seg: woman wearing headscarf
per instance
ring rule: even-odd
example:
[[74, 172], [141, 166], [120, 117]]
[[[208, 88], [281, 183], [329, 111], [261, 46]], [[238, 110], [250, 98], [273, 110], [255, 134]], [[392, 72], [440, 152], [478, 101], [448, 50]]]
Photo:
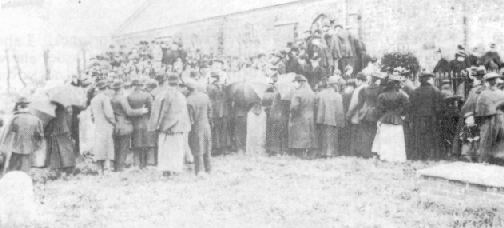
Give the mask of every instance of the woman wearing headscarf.
[[401, 84], [401, 80], [400, 76], [391, 76], [383, 93], [378, 96], [377, 107], [377, 112], [380, 117], [377, 124], [377, 133], [373, 143], [372, 151], [377, 153], [379, 159], [387, 161], [397, 161], [399, 162], [406, 161], [406, 156], [405, 139], [403, 125], [404, 114], [409, 102], [409, 98], [404, 92], [400, 90]]

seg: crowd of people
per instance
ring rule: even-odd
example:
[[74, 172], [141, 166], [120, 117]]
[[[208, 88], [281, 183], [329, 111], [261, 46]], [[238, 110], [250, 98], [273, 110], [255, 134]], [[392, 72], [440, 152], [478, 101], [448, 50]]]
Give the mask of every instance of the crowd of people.
[[[191, 52], [184, 49], [180, 42], [156, 40], [150, 42], [142, 41], [133, 47], [111, 45], [108, 51], [93, 58], [85, 76], [73, 78], [71, 85], [87, 92], [86, 103], [66, 105], [55, 102], [55, 117], [45, 123], [30, 111], [30, 101], [23, 96], [17, 102], [13, 117], [5, 127], [0, 149], [6, 150], [11, 154], [5, 162], [6, 170], [18, 170], [29, 171], [32, 163], [31, 156], [43, 142], [47, 145], [47, 158], [45, 165], [65, 175], [72, 174], [78, 156], [84, 154], [82, 129], [89, 125], [94, 126], [91, 153], [100, 173], [155, 166], [167, 177], [184, 171], [184, 163], [193, 163], [196, 176], [211, 172], [211, 155], [224, 155], [232, 152], [269, 155], [290, 155], [308, 159], [350, 156], [381, 159], [387, 161], [458, 159], [481, 162], [491, 162], [500, 158], [503, 151], [504, 115], [501, 110], [504, 99], [500, 57], [495, 51], [480, 57], [458, 53], [452, 63], [441, 58], [434, 72], [463, 71], [470, 91], [468, 96], [457, 95], [450, 80], [438, 83], [436, 74], [424, 72], [419, 74], [419, 86], [415, 86], [412, 73], [402, 68], [392, 69], [380, 66], [378, 59], [366, 56], [364, 44], [350, 35], [338, 25], [332, 24], [309, 33], [306, 39], [287, 44], [286, 49], [247, 58], [204, 55], [198, 50]], [[261, 80], [247, 81], [251, 72], [265, 80], [261, 92], [247, 86]], [[256, 96], [239, 99], [236, 92], [237, 84], [243, 92], [252, 91]], [[91, 121], [87, 122], [82, 118], [85, 111], [91, 115]], [[279, 86], [287, 80], [288, 93]]]

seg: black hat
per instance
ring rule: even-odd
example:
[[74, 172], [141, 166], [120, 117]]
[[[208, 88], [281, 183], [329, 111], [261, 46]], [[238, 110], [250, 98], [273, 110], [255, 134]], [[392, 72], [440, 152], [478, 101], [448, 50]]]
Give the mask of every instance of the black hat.
[[131, 83], [132, 86], [141, 86], [142, 85], [141, 81], [137, 79], [133, 79]]
[[435, 75], [431, 73], [427, 73], [425, 72], [421, 74], [420, 74], [419, 78], [434, 78], [435, 76]]
[[167, 79], [169, 82], [179, 82], [179, 77], [177, 75], [173, 74], [172, 74], [168, 76]]
[[16, 102], [16, 104], [29, 104], [30, 102], [26, 97], [22, 96], [21, 98], [20, 96]]

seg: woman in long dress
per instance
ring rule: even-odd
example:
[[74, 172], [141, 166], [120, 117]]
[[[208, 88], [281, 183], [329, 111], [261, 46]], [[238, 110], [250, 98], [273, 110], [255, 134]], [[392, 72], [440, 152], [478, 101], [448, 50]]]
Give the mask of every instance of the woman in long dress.
[[381, 114], [377, 124], [377, 133], [373, 145], [373, 152], [376, 152], [381, 160], [402, 162], [406, 160], [406, 155], [405, 140], [403, 126], [403, 119], [404, 111], [408, 105], [409, 101], [408, 97], [404, 92], [400, 91], [400, 78], [395, 76], [391, 76], [387, 85], [383, 93], [379, 95], [377, 109], [379, 114]]

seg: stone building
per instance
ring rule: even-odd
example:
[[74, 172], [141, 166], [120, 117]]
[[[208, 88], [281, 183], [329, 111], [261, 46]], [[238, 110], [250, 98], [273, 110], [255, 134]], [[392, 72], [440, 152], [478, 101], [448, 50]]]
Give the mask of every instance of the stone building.
[[220, 55], [247, 56], [285, 47], [285, 43], [302, 37], [304, 31], [309, 30], [317, 19], [331, 19], [347, 28], [350, 32], [364, 41], [370, 54], [379, 57], [385, 53], [391, 51], [414, 52], [424, 69], [431, 70], [436, 61], [434, 52], [440, 48], [449, 58], [453, 58], [458, 43], [465, 45], [468, 52], [477, 46], [483, 52], [490, 43], [496, 43], [499, 50], [504, 50], [504, 16], [500, 13], [504, 8], [504, 0], [441, 0], [437, 1], [425, 0], [281, 0], [269, 1], [265, 0], [245, 1], [215, 0], [193, 0], [189, 1], [177, 0], [170, 1], [150, 0], [127, 20], [115, 33], [114, 39], [120, 42], [134, 42], [141, 39], [151, 39], [171, 37], [181, 40], [185, 48], [192, 49], [198, 48], [207, 53], [212, 53]]

